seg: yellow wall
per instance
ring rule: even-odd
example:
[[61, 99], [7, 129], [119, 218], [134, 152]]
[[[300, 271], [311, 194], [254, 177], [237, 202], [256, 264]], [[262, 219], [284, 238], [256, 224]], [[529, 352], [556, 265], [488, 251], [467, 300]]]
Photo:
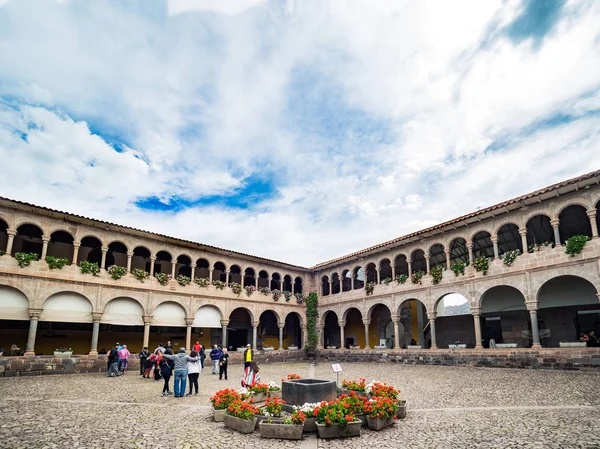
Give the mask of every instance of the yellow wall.
[[[362, 321], [361, 315], [355, 310], [351, 310], [348, 314], [346, 318], [346, 324], [344, 330], [345, 338], [350, 337], [355, 337], [355, 344], [359, 345], [361, 348], [365, 346], [365, 338], [364, 325]], [[342, 341], [342, 345], [346, 344]]]

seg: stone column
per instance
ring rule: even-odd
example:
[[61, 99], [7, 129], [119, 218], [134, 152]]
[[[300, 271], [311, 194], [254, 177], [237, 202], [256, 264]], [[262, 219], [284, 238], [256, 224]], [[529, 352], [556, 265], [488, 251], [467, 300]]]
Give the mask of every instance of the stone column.
[[186, 341], [185, 345], [186, 351], [189, 355], [189, 353], [191, 349], [191, 344], [192, 324], [195, 318], [191, 317], [187, 317], [185, 318], [186, 326]]
[[150, 276], [154, 276], [154, 272], [155, 266], [156, 257], [152, 256], [150, 258]]
[[255, 287], [258, 291], [259, 281], [259, 275], [256, 275], [254, 276], [255, 280]]
[[558, 219], [554, 219], [550, 221], [551, 226], [552, 225], [554, 233], [555, 244], [557, 247], [561, 245], [561, 241], [559, 227], [560, 220]]
[[6, 250], [6, 254], [11, 255], [12, 253], [12, 248], [15, 236], [17, 235], [17, 231], [13, 229], [7, 229], [7, 232], [6, 230], [8, 236]]
[[195, 278], [195, 271], [196, 265], [197, 264], [193, 263], [190, 265], [191, 271], [191, 282], [193, 282]]
[[376, 267], [376, 284], [380, 284], [381, 283], [381, 279], [380, 272], [381, 271], [380, 267]]
[[475, 349], [483, 349], [481, 341], [482, 340], [481, 335], [481, 324], [480, 313], [481, 309], [478, 307], [471, 307], [471, 313], [473, 316], [474, 321], [475, 339], [476, 342]]
[[408, 277], [410, 278], [412, 274], [412, 261], [411, 259], [407, 259], [408, 271]]
[[520, 236], [521, 234], [522, 246], [523, 250], [522, 252], [523, 254], [527, 253], [527, 247], [528, 249], [527, 240], [527, 229], [525, 228], [520, 228], [519, 231]]
[[430, 272], [430, 256], [429, 254], [425, 254], [426, 266], [426, 274], [429, 274]]
[[77, 265], [78, 255], [79, 249], [81, 245], [81, 243], [79, 242], [74, 242], [73, 245], [73, 250], [72, 265]]
[[226, 270], [225, 272], [226, 276], [226, 284], [229, 285], [230, 281], [230, 270]]
[[283, 333], [285, 325], [285, 323], [278, 323], [279, 333], [279, 350], [283, 350]]
[[325, 349], [325, 344], [324, 329], [324, 325], [320, 324], [316, 326], [318, 327], [317, 328], [319, 333], [318, 343], [317, 348], [320, 349]]
[[532, 341], [533, 339], [532, 349], [541, 349], [541, 344], [539, 335], [539, 331], [537, 317], [537, 304], [528, 304], [527, 307], [530, 315], [532, 334]]
[[42, 311], [41, 309], [29, 309], [30, 320], [30, 324], [27, 342], [26, 349], [24, 356], [35, 356], [35, 344], [38, 324], [40, 315]]
[[494, 259], [499, 259], [498, 236], [492, 236], [491, 238], [493, 245], [494, 255]]
[[592, 238], [597, 240], [599, 236], [597, 222], [596, 220], [597, 212], [594, 208], [594, 210], [590, 210], [586, 212], [590, 220], [591, 227], [592, 231]]
[[363, 319], [363, 323], [365, 328], [365, 348], [363, 349], [370, 349], [369, 340], [369, 325], [371, 320], [369, 319]]
[[306, 334], [307, 334], [306, 330], [306, 326], [305, 324], [301, 324], [301, 336], [302, 348], [305, 348], [306, 346]]
[[129, 251], [125, 254], [127, 254], [127, 272], [130, 273], [131, 271], [132, 258], [134, 254], [132, 251]]
[[444, 250], [446, 261], [446, 270], [450, 270], [451, 264], [450, 253], [450, 249], [446, 248]]
[[253, 343], [252, 341], [253, 349], [256, 350], [257, 350], [257, 329], [259, 325], [259, 321], [256, 321], [252, 323], [253, 331]]
[[333, 293], [333, 280], [331, 279], [329, 279], [329, 295], [332, 295]]
[[173, 279], [177, 276], [175, 276], [177, 260], [176, 259], [172, 259], [171, 262], [172, 267], [171, 274], [171, 275]]
[[227, 327], [229, 323], [229, 321], [227, 320], [221, 320], [220, 323], [222, 327], [222, 346], [223, 348], [227, 348]]
[[345, 337], [344, 333], [345, 331], [345, 320], [339, 320], [338, 322], [340, 329], [340, 349], [344, 349], [345, 347]]
[[50, 237], [43, 235], [42, 237], [42, 241], [43, 243], [41, 255], [40, 260], [45, 260], [45, 259], [47, 255], [48, 245], [50, 241]]
[[209, 269], [209, 283], [212, 284], [213, 280], [213, 273], [214, 269], [215, 268], [211, 267]]
[[471, 242], [467, 242], [466, 245], [468, 250], [469, 264], [470, 265], [472, 265], [474, 260], [473, 247], [473, 243]]
[[[295, 282], [293, 278], [291, 281], [291, 291], [292, 295], [295, 294]], [[341, 291], [341, 283], [340, 285], [340, 293]]]
[[100, 268], [102, 269], [106, 269], [106, 256], [108, 251], [108, 247], [101, 247], [102, 256], [101, 257], [101, 264]]
[[148, 347], [149, 343], [150, 329], [150, 324], [151, 322], [153, 317], [148, 315], [143, 315], [144, 326], [143, 347]]
[[392, 280], [394, 280], [396, 276], [395, 271], [395, 264], [392, 263], [390, 266], [391, 266], [392, 278]]
[[[429, 320], [430, 324], [431, 344], [431, 349], [438, 349], [437, 344], [436, 337], [435, 322], [437, 315], [436, 313], [432, 313], [429, 315], [431, 315]], [[425, 348], [425, 341], [421, 342], [422, 347]]]
[[93, 312], [93, 325], [91, 345], [89, 355], [98, 355], [97, 346], [98, 348], [99, 331], [100, 321], [103, 313], [99, 312]]
[[392, 315], [391, 318], [394, 325], [394, 349], [399, 351], [400, 347], [399, 330], [399, 325], [400, 321], [398, 316], [396, 315]]

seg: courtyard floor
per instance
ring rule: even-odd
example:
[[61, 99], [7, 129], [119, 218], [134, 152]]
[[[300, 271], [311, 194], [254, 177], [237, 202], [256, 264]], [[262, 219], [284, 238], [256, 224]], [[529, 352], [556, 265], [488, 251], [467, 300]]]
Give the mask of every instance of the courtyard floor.
[[[0, 448], [26, 448], [271, 448], [505, 448], [509, 447], [554, 448], [600, 448], [600, 372], [582, 372], [425, 366], [407, 366], [357, 363], [343, 365], [343, 378], [354, 379], [361, 377], [387, 382], [402, 389], [401, 397], [408, 400], [407, 418], [380, 432], [363, 429], [361, 438], [342, 440], [320, 440], [314, 435], [297, 442], [261, 439], [259, 433], [242, 435], [213, 422], [209, 398], [215, 391], [226, 387], [239, 388], [242, 367], [231, 366], [229, 381], [220, 381], [206, 368], [200, 377], [200, 395], [179, 399], [161, 396], [162, 382], [143, 379], [133, 371], [119, 378], [108, 378], [100, 374], [42, 376], [0, 379]], [[289, 373], [325, 379], [335, 379], [329, 364], [281, 363], [261, 366], [262, 381], [279, 381]]]

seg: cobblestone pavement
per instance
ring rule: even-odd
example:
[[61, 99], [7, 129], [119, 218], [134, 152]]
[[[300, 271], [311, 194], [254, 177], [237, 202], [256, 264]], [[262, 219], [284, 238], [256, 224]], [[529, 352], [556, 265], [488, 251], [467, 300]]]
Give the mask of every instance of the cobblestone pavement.
[[[343, 378], [385, 381], [400, 388], [402, 398], [409, 400], [407, 418], [380, 432], [363, 429], [361, 438], [338, 440], [318, 440], [314, 435], [297, 442], [261, 439], [259, 433], [243, 435], [224, 428], [223, 423], [213, 423], [208, 398], [221, 387], [238, 388], [242, 367], [231, 367], [229, 381], [220, 381], [206, 369], [200, 376], [200, 395], [179, 399], [161, 396], [162, 382], [143, 379], [133, 372], [119, 378], [108, 378], [98, 374], [43, 376], [0, 379], [0, 448], [26, 448], [258, 448], [428, 448], [600, 448], [600, 372], [581, 372], [424, 366], [403, 366], [384, 364], [343, 364]], [[336, 379], [329, 364], [283, 363], [261, 366], [262, 381], [279, 381], [290, 372], [306, 377], [313, 373], [317, 378]]]

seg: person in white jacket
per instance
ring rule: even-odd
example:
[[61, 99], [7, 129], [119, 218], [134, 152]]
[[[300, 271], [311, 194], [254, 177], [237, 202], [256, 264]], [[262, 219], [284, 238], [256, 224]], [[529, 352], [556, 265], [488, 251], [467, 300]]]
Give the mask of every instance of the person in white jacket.
[[[188, 396], [192, 395], [193, 386], [195, 389], [195, 395], [198, 395], [198, 380], [200, 372], [200, 359], [195, 361], [188, 361], [187, 367], [188, 371], [189, 387], [189, 391]], [[198, 353], [195, 351], [191, 351], [190, 356], [193, 358], [198, 357]]]

